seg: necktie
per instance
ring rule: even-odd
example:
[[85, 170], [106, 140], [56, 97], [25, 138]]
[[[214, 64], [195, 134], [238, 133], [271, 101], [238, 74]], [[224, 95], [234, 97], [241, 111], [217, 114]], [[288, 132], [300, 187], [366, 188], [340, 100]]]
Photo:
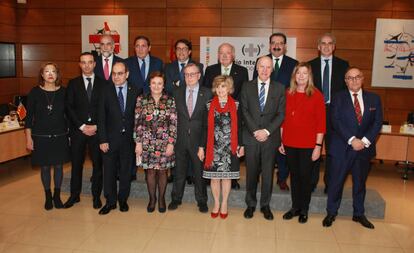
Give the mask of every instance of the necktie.
[[224, 70], [224, 75], [228, 76], [229, 74], [229, 67], [225, 67]]
[[108, 80], [110, 75], [109, 72], [109, 62], [108, 64], [109, 59], [105, 58], [104, 61], [105, 59], [104, 70], [104, 76], [106, 80]]
[[279, 69], [279, 65], [278, 61], [279, 63], [279, 58], [277, 58], [275, 59], [274, 72], [273, 70], [275, 77], [278, 73]]
[[146, 78], [145, 73], [146, 67], [145, 60], [142, 60], [141, 68], [140, 69], [142, 80], [146, 81], [144, 80], [146, 80], [145, 76]]
[[125, 109], [124, 108], [124, 98], [122, 92], [123, 87], [117, 87], [119, 88], [118, 95], [118, 99], [122, 114], [123, 114]]
[[359, 126], [361, 124], [362, 120], [362, 113], [358, 98], [358, 94], [356, 93], [353, 94], [354, 98], [354, 106], [355, 112]]
[[260, 89], [259, 98], [260, 110], [263, 112], [265, 105], [265, 83], [263, 82], [262, 81]]
[[329, 100], [329, 65], [329, 59], [325, 59], [325, 65], [323, 73], [322, 87], [324, 98], [325, 103], [327, 103]]
[[88, 100], [90, 101], [91, 99], [92, 91], [92, 87], [91, 78], [89, 77], [87, 78], [86, 78], [88, 82], [86, 91], [87, 91]]
[[184, 71], [185, 63], [180, 63], [181, 69], [179, 73], [180, 75], [180, 81], [181, 83], [184, 82]]
[[189, 95], [187, 101], [187, 107], [190, 118], [191, 117], [193, 112], [193, 91], [194, 91], [193, 89], [189, 89]]

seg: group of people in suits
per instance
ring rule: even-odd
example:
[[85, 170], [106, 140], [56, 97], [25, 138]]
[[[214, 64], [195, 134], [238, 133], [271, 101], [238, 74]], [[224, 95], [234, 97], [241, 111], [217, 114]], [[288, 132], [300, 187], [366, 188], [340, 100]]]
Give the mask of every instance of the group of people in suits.
[[[135, 55], [124, 60], [114, 55], [114, 42], [110, 35], [102, 36], [100, 44], [101, 55], [95, 59], [91, 53], [81, 53], [79, 64], [82, 75], [69, 81], [67, 89], [62, 87], [59, 69], [55, 63], [46, 63], [39, 72], [39, 85], [29, 93], [28, 116], [26, 121], [27, 147], [33, 151], [33, 163], [42, 167], [42, 181], [46, 195], [45, 209], [71, 207], [79, 201], [82, 188], [82, 174], [87, 146], [92, 162], [92, 185], [93, 205], [103, 216], [116, 208], [118, 201], [120, 212], [129, 211], [128, 198], [137, 163], [144, 168], [149, 195], [148, 212], [154, 212], [158, 198], [158, 212], [166, 212], [165, 194], [168, 170], [174, 168], [173, 187], [168, 210], [175, 210], [181, 205], [186, 178], [191, 170], [193, 174], [195, 196], [199, 212], [208, 213], [206, 179], [210, 179], [214, 198], [212, 218], [228, 216], [227, 202], [231, 180], [239, 178], [239, 158], [245, 155], [246, 173], [246, 209], [243, 216], [248, 219], [253, 218], [257, 203], [257, 186], [261, 182], [260, 209], [265, 219], [270, 220], [274, 218], [270, 208], [275, 163], [279, 169], [277, 183], [282, 190], [290, 190], [286, 182], [290, 171], [292, 207], [282, 218], [291, 219], [298, 215], [300, 224], [307, 221], [311, 194], [318, 183], [321, 151], [324, 143], [327, 151], [325, 174], [325, 191], [328, 195], [327, 214], [322, 226], [331, 226], [337, 214], [347, 173], [351, 169], [353, 177], [354, 220], [369, 228], [375, 228], [364, 215], [365, 182], [369, 171], [369, 161], [375, 154], [375, 140], [382, 123], [382, 108], [378, 95], [362, 90], [363, 74], [360, 69], [348, 66], [346, 61], [333, 56], [336, 42], [333, 34], [324, 34], [318, 41], [319, 56], [308, 63], [295, 60], [286, 55], [287, 39], [283, 33], [274, 33], [269, 38], [269, 55], [257, 58], [253, 79], [249, 82], [247, 69], [235, 63], [235, 48], [227, 42], [218, 47], [218, 63], [207, 67], [203, 76], [203, 65], [191, 60], [192, 42], [181, 38], [174, 44], [177, 60], [163, 67], [163, 62], [150, 54], [151, 46], [149, 38], [139, 35], [134, 39]], [[70, 198], [63, 204], [60, 198], [60, 188], [63, 174], [62, 165], [70, 158], [72, 162]], [[53, 197], [50, 188], [50, 170], [54, 166], [54, 177], [55, 189]], [[107, 202], [103, 206], [100, 197], [102, 189]], [[51, 160], [50, 152], [55, 154]], [[222, 199], [220, 204], [220, 188]]]

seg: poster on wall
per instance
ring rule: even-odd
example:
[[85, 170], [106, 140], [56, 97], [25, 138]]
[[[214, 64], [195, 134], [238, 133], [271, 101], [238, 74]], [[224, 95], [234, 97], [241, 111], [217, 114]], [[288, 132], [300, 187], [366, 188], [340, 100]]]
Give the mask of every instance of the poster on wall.
[[128, 15], [82, 15], [81, 18], [82, 40], [82, 52], [90, 51], [95, 55], [100, 55], [100, 40], [101, 36], [106, 35], [110, 35], [114, 40], [115, 44], [115, 48], [114, 53], [118, 56], [122, 58], [128, 58]]
[[[219, 45], [226, 42], [232, 44], [235, 48], [235, 63], [243, 66], [247, 68], [249, 73], [249, 79], [252, 79], [256, 60], [258, 57], [269, 54], [269, 37], [200, 37], [200, 62], [206, 67], [218, 63], [218, 49]], [[296, 58], [296, 38], [287, 38], [287, 55], [293, 58]]]
[[400, 19], [377, 19], [373, 64], [372, 79], [372, 87], [389, 87], [414, 88], [414, 20]]

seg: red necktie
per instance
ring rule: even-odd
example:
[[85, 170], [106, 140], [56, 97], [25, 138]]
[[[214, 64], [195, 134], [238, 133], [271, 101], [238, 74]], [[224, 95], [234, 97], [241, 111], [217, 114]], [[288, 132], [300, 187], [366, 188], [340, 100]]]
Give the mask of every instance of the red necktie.
[[362, 120], [362, 114], [361, 109], [357, 95], [358, 97], [358, 94], [356, 93], [353, 94], [354, 98], [354, 106], [355, 112], [359, 126], [361, 124]]
[[107, 59], [103, 59], [105, 60], [104, 71], [104, 75], [106, 80], [108, 80], [110, 75], [109, 72], [109, 65], [108, 63], [109, 59], [105, 58]]

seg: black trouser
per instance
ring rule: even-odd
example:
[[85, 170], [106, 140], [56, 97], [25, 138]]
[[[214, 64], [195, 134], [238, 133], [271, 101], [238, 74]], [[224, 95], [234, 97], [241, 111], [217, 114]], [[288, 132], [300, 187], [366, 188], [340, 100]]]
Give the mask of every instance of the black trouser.
[[[130, 135], [125, 134], [114, 140], [109, 142], [109, 149], [107, 153], [103, 153], [104, 173], [103, 177], [104, 179], [104, 195], [107, 200], [107, 204], [111, 205], [116, 204], [116, 201], [119, 200], [119, 202], [127, 201], [130, 192], [131, 178], [131, 157], [134, 150], [134, 143]], [[117, 196], [117, 172], [119, 169], [119, 190]]]
[[71, 135], [71, 157], [72, 161], [71, 182], [71, 195], [77, 196], [81, 193], [82, 187], [82, 183], [83, 165], [85, 160], [86, 150], [86, 146], [88, 146], [89, 153], [91, 157], [93, 169], [92, 174], [92, 184], [91, 189], [93, 197], [99, 197], [102, 191], [103, 179], [102, 162], [102, 158], [99, 147], [99, 141], [97, 135], [91, 136], [87, 136], [80, 132], [77, 132]]
[[180, 147], [176, 145], [175, 150], [176, 163], [174, 179], [173, 185], [173, 189], [171, 195], [173, 201], [181, 202], [183, 196], [187, 174], [189, 162], [190, 161], [192, 165], [194, 180], [195, 197], [198, 205], [202, 205], [207, 204], [207, 193], [205, 180], [202, 177], [202, 163], [199, 159], [197, 155], [197, 150], [193, 150], [194, 148], [189, 147], [190, 145], [185, 146], [187, 147]]
[[246, 156], [245, 160], [246, 166], [246, 195], [245, 200], [248, 207], [256, 207], [257, 203], [257, 198], [256, 196], [259, 177], [261, 174], [261, 190], [260, 207], [269, 206], [272, 194], [273, 184], [273, 176], [276, 152], [276, 148], [275, 145], [268, 141], [263, 143], [259, 143], [251, 145], [245, 145], [245, 152]]
[[289, 147], [285, 146], [285, 149], [287, 158], [287, 162], [290, 173], [291, 188], [292, 208], [296, 210], [300, 210], [301, 214], [307, 214], [309, 209], [309, 205], [311, 197], [312, 186], [311, 183], [311, 174], [314, 163], [311, 159], [313, 148], [297, 148]]

